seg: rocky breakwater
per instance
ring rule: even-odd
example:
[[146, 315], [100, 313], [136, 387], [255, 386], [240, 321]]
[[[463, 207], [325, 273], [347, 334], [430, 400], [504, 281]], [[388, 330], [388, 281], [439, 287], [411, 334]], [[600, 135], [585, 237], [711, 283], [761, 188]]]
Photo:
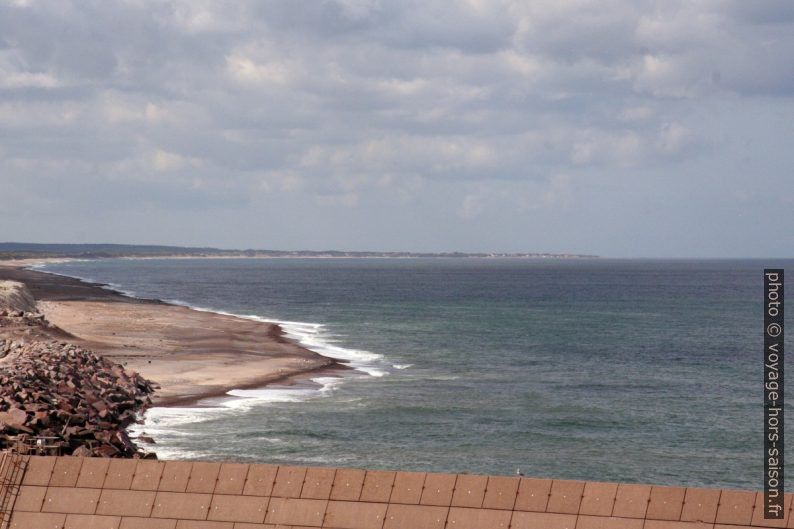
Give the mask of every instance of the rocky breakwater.
[[125, 427], [136, 420], [136, 412], [151, 404], [149, 396], [153, 391], [152, 384], [133, 372], [126, 372], [122, 366], [114, 364], [90, 351], [65, 342], [21, 342], [0, 340], [0, 354], [6, 353], [0, 364], [0, 449], [12, 444], [19, 434], [52, 438], [45, 443], [60, 445], [62, 454], [114, 457], [131, 457], [143, 455], [126, 433]]
[[21, 284], [0, 286], [0, 449], [8, 448], [35, 437], [45, 438], [42, 444], [58, 447], [61, 454], [69, 455], [115, 457], [153, 457], [139, 450], [124, 428], [136, 420], [136, 414], [151, 404], [150, 396], [154, 389], [153, 384], [136, 373], [127, 370], [88, 350], [63, 340], [66, 334], [49, 324], [36, 310], [35, 303]]

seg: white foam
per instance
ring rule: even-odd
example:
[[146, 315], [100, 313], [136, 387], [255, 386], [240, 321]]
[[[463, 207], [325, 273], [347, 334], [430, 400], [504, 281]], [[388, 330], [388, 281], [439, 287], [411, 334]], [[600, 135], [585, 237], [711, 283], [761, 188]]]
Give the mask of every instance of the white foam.
[[210, 312], [245, 319], [279, 325], [284, 332], [285, 336], [295, 341], [304, 347], [321, 355], [347, 362], [352, 368], [372, 376], [380, 377], [390, 374], [382, 364], [383, 355], [364, 350], [344, 347], [334, 344], [333, 334], [329, 333], [325, 324], [284, 320], [263, 317], [258, 315], [245, 315], [204, 307], [189, 304], [177, 299], [165, 300], [172, 304], [185, 306], [197, 311]]
[[234, 409], [249, 408], [253, 406], [272, 403], [278, 403], [301, 402], [321, 396], [326, 396], [344, 381], [339, 377], [317, 377], [310, 380], [321, 387], [317, 388], [266, 387], [259, 389], [237, 389], [229, 391], [227, 395], [239, 398], [230, 400], [222, 402], [223, 407]]
[[414, 364], [393, 364], [392, 367], [399, 370], [404, 370], [414, 366]]

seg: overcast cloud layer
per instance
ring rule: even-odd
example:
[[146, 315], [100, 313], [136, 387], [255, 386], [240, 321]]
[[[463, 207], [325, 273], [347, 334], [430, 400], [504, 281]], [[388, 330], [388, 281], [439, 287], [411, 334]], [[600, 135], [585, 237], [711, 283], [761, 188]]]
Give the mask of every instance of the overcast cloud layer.
[[714, 0], [368, 1], [364, 0], [48, 2], [0, 0], [0, 240], [51, 242], [126, 242], [288, 249], [519, 251], [577, 252], [616, 256], [793, 256], [794, 235], [794, 1]]

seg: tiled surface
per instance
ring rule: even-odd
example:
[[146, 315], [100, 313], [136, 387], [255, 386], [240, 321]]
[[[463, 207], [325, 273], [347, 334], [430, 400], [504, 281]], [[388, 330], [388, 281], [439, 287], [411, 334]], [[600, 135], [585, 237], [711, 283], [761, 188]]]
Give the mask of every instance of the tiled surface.
[[391, 503], [408, 504], [419, 504], [421, 497], [426, 474], [425, 473], [407, 472], [398, 472], [395, 479], [390, 500]]
[[103, 487], [107, 489], [130, 489], [138, 462], [136, 459], [112, 459], [108, 467], [107, 473]]
[[647, 511], [650, 498], [651, 486], [647, 485], [629, 484], [620, 484], [618, 487], [612, 514], [613, 516], [627, 518], [645, 518]]
[[456, 482], [456, 475], [452, 474], [427, 474], [425, 480], [421, 497], [420, 503], [424, 505], [450, 506]]
[[756, 493], [745, 491], [723, 490], [720, 497], [719, 505], [717, 510], [716, 523], [720, 524], [743, 525], [748, 525], [751, 523], [756, 496]]
[[676, 521], [680, 520], [686, 489], [678, 487], [660, 487], [654, 486], [651, 490], [647, 511], [645, 517], [654, 520], [665, 520]]
[[335, 469], [331, 468], [322, 468], [317, 467], [307, 469], [301, 494], [301, 498], [310, 499], [329, 499], [334, 480], [335, 473]]
[[511, 477], [499, 477], [493, 476], [488, 478], [487, 485], [482, 505], [483, 508], [492, 509], [512, 510], [515, 504], [520, 479]]
[[[487, 476], [459, 475], [457, 479], [451, 505], [459, 507], [479, 508], [483, 506], [485, 495], [489, 482]], [[495, 490], [494, 494], [498, 494], [498, 488], [495, 483], [493, 486]], [[512, 502], [508, 508], [512, 509]], [[495, 496], [493, 500], [499, 499]], [[515, 491], [512, 495], [515, 496]]]
[[527, 478], [521, 478], [514, 507], [515, 510], [531, 512], [545, 512], [549, 499], [549, 495], [552, 483], [551, 480]]
[[338, 469], [336, 470], [332, 489], [330, 499], [344, 501], [358, 501], [361, 495], [366, 474], [365, 470], [353, 469]]
[[509, 477], [378, 471], [252, 464], [32, 457], [21, 480], [9, 529], [462, 529], [718, 529], [793, 528], [791, 495], [785, 495], [783, 520], [763, 519], [763, 494], [757, 492]]
[[198, 462], [193, 464], [187, 486], [186, 491], [192, 493], [213, 493], [215, 488], [221, 465], [220, 463]]
[[618, 484], [614, 483], [587, 482], [584, 487], [582, 500], [578, 514], [593, 516], [611, 516], [617, 492]]
[[[386, 503], [390, 500], [393, 485], [396, 473], [388, 471], [367, 471], [362, 484], [362, 489], [359, 497], [359, 501], [368, 502], [377, 502]], [[338, 473], [342, 473], [341, 469]]]
[[131, 484], [131, 490], [157, 491], [158, 489], [165, 465], [165, 463], [158, 461], [140, 461], [136, 467], [136, 471]]
[[548, 502], [546, 512], [569, 514], [577, 514], [579, 510], [585, 483], [580, 481], [555, 480], [552, 483]]

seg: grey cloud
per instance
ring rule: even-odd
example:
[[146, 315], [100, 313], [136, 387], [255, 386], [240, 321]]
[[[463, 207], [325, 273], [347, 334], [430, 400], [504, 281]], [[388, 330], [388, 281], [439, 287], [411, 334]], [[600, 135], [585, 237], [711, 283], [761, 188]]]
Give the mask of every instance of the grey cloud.
[[[740, 185], [725, 127], [740, 135], [754, 108], [791, 116], [794, 72], [788, 65], [794, 52], [794, 17], [790, 1], [655, 2], [648, 0], [497, 2], [385, 2], [361, 0], [272, 2], [129, 1], [0, 2], [0, 183], [20, 196], [14, 210], [0, 213], [6, 221], [26, 207], [42, 207], [33, 197], [47, 196], [52, 215], [66, 215], [56, 202], [110, 199], [162, 211], [163, 219], [181, 225], [167, 209], [228, 208], [225, 217], [261, 218], [269, 200], [279, 201], [280, 219], [338, 227], [357, 217], [370, 228], [400, 225], [397, 218], [367, 224], [367, 214], [410, 207], [431, 219], [444, 210], [447, 219], [434, 240], [463, 240], [456, 222], [512, 222], [523, 245], [535, 244], [518, 226], [544, 211], [569, 210], [572, 223], [594, 222], [585, 216], [587, 196], [614, 201], [613, 208], [656, 187], [655, 174], [666, 171], [679, 190], [707, 177], [694, 168], [725, 172], [734, 186]], [[776, 184], [792, 160], [788, 150], [773, 147], [779, 162], [760, 177]], [[761, 133], [769, 142], [792, 131], [785, 120]], [[410, 247], [409, 225], [395, 235], [394, 246]], [[495, 249], [480, 235], [471, 248]], [[626, 191], [604, 199], [619, 180]], [[345, 247], [344, 235], [326, 232], [327, 236]], [[614, 220], [603, 220], [605, 232], [615, 228]], [[322, 223], [322, 215], [337, 215], [335, 222]], [[376, 241], [374, 232], [355, 240]]]

